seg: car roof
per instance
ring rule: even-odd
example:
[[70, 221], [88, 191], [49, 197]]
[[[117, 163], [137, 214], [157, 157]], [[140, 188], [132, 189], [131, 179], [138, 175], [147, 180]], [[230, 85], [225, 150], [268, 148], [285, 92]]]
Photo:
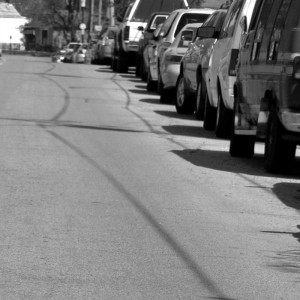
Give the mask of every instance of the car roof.
[[191, 8], [189, 9], [178, 9], [173, 11], [172, 13], [177, 13], [175, 12], [182, 13], [189, 12], [190, 14], [190, 12], [194, 13], [201, 12], [199, 13], [208, 12], [213, 12], [217, 9], [207, 8]]

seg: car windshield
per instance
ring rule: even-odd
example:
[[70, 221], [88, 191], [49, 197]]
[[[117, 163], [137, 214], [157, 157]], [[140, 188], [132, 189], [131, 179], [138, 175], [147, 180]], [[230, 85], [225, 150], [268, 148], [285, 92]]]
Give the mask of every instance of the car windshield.
[[193, 23], [203, 23], [210, 15], [211, 14], [195, 13], [186, 13], [182, 15], [180, 20], [177, 26], [174, 36], [176, 36], [185, 25]]
[[154, 12], [171, 12], [174, 10], [184, 7], [183, 2], [182, 0], [141, 0], [139, 3], [134, 15], [132, 19], [132, 21], [142, 22], [146, 22], [148, 21], [148, 17]]

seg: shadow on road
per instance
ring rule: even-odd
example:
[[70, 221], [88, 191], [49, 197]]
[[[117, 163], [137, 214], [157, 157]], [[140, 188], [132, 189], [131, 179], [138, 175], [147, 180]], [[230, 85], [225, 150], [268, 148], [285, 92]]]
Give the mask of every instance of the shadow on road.
[[[264, 170], [263, 163], [263, 154], [255, 154], [253, 158], [235, 158], [231, 157], [228, 151], [219, 151], [203, 149], [186, 149], [184, 150], [173, 150], [172, 152], [189, 162], [197, 166], [226, 172], [259, 176], [269, 177], [273, 177], [278, 178], [279, 174], [272, 174], [268, 173]], [[280, 178], [294, 178], [300, 176], [300, 163], [298, 158], [295, 164], [295, 168], [291, 175], [280, 175]]]
[[170, 126], [162, 126], [163, 129], [173, 135], [181, 136], [194, 137], [202, 138], [217, 139], [212, 133], [207, 131], [203, 130], [203, 128], [199, 126], [186, 126], [176, 125], [172, 125]]
[[[162, 116], [170, 118], [182, 119], [196, 121], [195, 117], [193, 115], [189, 114], [178, 114], [176, 111], [175, 107], [173, 103], [168, 104], [171, 105], [174, 107], [174, 111], [153, 111], [156, 113]], [[201, 124], [199, 120], [199, 128]], [[171, 125], [170, 127], [172, 127]]]

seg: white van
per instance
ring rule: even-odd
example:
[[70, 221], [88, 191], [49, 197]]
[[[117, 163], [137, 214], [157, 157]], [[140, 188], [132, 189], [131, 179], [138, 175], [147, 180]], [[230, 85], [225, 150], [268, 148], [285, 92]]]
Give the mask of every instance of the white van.
[[207, 84], [208, 96], [205, 104], [204, 123], [204, 128], [212, 130], [215, 129], [217, 137], [226, 138], [230, 136], [230, 127], [232, 123], [234, 98], [233, 91], [233, 87], [236, 80], [236, 65], [238, 57], [241, 40], [242, 37], [245, 33], [239, 25], [242, 19], [245, 18], [250, 22], [255, 8], [256, 10], [262, 1], [252, 0], [234, 0], [230, 6], [223, 24], [219, 37], [214, 46], [212, 54], [210, 58], [209, 66], [207, 74]]
[[113, 59], [116, 66], [116, 71], [126, 73], [129, 66], [134, 66], [136, 62], [136, 58], [139, 45], [139, 40], [142, 34], [139, 28], [146, 27], [148, 20], [153, 12], [171, 12], [176, 9], [184, 7], [184, 0], [164, 0], [160, 1], [154, 0], [134, 0], [128, 7], [123, 18], [119, 18], [120, 23], [118, 27], [115, 42], [115, 46], [113, 52]]

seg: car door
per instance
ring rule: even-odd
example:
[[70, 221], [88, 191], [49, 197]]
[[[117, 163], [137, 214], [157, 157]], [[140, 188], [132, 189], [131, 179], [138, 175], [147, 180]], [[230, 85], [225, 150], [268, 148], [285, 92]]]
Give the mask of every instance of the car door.
[[[197, 79], [198, 59], [201, 51], [203, 47], [202, 40], [198, 37], [196, 40], [191, 46], [189, 50], [190, 52], [188, 59], [186, 62], [186, 81], [188, 84], [191, 90], [196, 93], [197, 87]], [[212, 25], [217, 17], [217, 16], [214, 12], [202, 25], [201, 27], [214, 26]]]
[[214, 43], [212, 54], [210, 58], [210, 65], [208, 74], [209, 78], [209, 85], [211, 98], [210, 101], [213, 106], [217, 108], [218, 98], [217, 87], [218, 75], [221, 63], [225, 56], [229, 54], [230, 50], [230, 46], [232, 35], [233, 35], [237, 17], [242, 6], [245, 0], [237, 0], [232, 3], [229, 9], [223, 24], [220, 34], [219, 39]]

